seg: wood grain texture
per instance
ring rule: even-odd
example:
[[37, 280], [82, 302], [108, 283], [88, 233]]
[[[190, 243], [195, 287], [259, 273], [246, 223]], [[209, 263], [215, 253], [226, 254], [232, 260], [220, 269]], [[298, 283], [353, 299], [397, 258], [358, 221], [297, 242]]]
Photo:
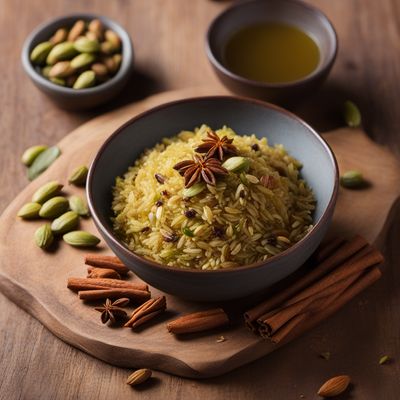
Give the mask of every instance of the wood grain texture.
[[[72, 276], [83, 277], [86, 273], [86, 267], [83, 263], [83, 252], [60, 242], [55, 251], [44, 252], [33, 243], [33, 233], [44, 221], [23, 221], [15, 217], [18, 211], [41, 185], [53, 179], [65, 184], [75, 165], [88, 165], [95, 155], [97, 150], [110, 134], [122, 124], [138, 113], [169, 101], [215, 93], [215, 89], [211, 87], [165, 92], [98, 117], [81, 126], [65, 137], [59, 144], [62, 154], [47, 171], [24, 189], [6, 209], [0, 219], [0, 289], [12, 300], [37, 318], [53, 333], [68, 343], [114, 365], [135, 368], [143, 367], [160, 370], [184, 377], [202, 378], [220, 375], [275, 351], [277, 347], [252, 334], [241, 324], [185, 339], [177, 338], [167, 332], [164, 321], [165, 317], [185, 314], [204, 309], [203, 305], [185, 301], [166, 294], [169, 314], [163, 317], [161, 323], [154, 323], [142, 333], [135, 333], [128, 329], [108, 329], [101, 325], [98, 314], [87, 304], [83, 304], [74, 293], [66, 288], [67, 279]], [[366, 191], [350, 191], [341, 188], [339, 194], [330, 234], [350, 237], [357, 232], [372, 242], [376, 240], [393, 204], [400, 194], [400, 164], [390, 152], [374, 143], [360, 130], [343, 128], [324, 135], [338, 158], [339, 166], [342, 170], [362, 169], [374, 184]], [[83, 194], [85, 190], [66, 184], [64, 190], [66, 195]], [[90, 232], [96, 232], [93, 220], [81, 220], [81, 228]], [[151, 287], [153, 298], [164, 294]], [[217, 344], [218, 335], [223, 335], [228, 340]], [[362, 148], [355, 158], [352, 148]], [[99, 246], [101, 251], [109, 251], [104, 243]], [[386, 180], [378, 180], [381, 173], [386, 173]], [[21, 254], [21, 242], [25, 250]], [[140, 280], [134, 276], [133, 283]], [[370, 216], [366, 224], [365, 215]]]
[[[0, 82], [1, 135], [0, 182], [0, 202], [2, 210], [27, 183], [24, 170], [16, 161], [27, 146], [40, 142], [55, 143], [66, 133], [91, 117], [109, 109], [157, 91], [206, 84], [218, 85], [203, 53], [203, 36], [209, 21], [229, 3], [204, 0], [113, 0], [87, 0], [83, 2], [67, 0], [43, 0], [35, 3], [19, 0], [0, 0], [0, 63], [2, 78]], [[0, 398], [42, 399], [75, 398], [95, 399], [130, 398], [155, 399], [160, 398], [231, 399], [297, 399], [302, 393], [308, 398], [316, 398], [315, 391], [326, 378], [339, 373], [350, 373], [354, 383], [352, 399], [397, 399], [400, 388], [400, 369], [398, 361], [400, 350], [398, 309], [400, 302], [399, 245], [400, 223], [399, 204], [393, 210], [384, 243], [387, 262], [384, 277], [377, 285], [317, 329], [271, 355], [220, 378], [203, 381], [189, 381], [158, 373], [153, 381], [143, 389], [133, 390], [124, 384], [128, 371], [102, 363], [63, 343], [37, 322], [4, 297], [0, 295], [0, 368], [3, 373], [0, 382]], [[398, 60], [400, 37], [400, 7], [397, 0], [313, 0], [309, 2], [324, 10], [336, 27], [340, 42], [339, 55], [329, 80], [319, 92], [295, 110], [318, 129], [327, 130], [341, 124], [339, 108], [345, 98], [355, 99], [361, 106], [366, 130], [374, 139], [389, 146], [394, 153], [400, 153], [400, 119], [397, 109], [400, 98], [400, 64]], [[19, 52], [26, 35], [43, 20], [73, 11], [94, 11], [115, 19], [127, 27], [133, 38], [137, 57], [137, 75], [117, 103], [92, 112], [71, 114], [58, 109], [30, 84], [19, 65]], [[379, 366], [377, 361], [382, 354], [390, 354], [396, 361], [388, 366]], [[331, 361], [327, 362], [316, 355], [322, 351], [332, 351]]]

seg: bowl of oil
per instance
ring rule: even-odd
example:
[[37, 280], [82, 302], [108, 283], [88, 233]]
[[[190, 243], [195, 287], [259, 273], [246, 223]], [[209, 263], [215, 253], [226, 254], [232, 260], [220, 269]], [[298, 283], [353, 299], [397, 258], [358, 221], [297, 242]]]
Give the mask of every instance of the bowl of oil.
[[325, 15], [316, 8], [296, 0], [251, 0], [238, 3], [224, 11], [211, 23], [206, 36], [206, 52], [212, 66], [222, 83], [231, 91], [238, 94], [262, 99], [285, 105], [289, 105], [303, 98], [317, 89], [327, 77], [335, 60], [337, 52], [337, 37], [334, 27]]

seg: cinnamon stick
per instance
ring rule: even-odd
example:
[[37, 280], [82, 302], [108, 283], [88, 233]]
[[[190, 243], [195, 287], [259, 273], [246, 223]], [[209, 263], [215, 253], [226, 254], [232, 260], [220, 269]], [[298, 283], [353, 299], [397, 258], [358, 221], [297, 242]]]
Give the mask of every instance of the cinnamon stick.
[[101, 268], [113, 269], [120, 274], [125, 275], [130, 271], [122, 262], [118, 257], [114, 256], [94, 254], [95, 253], [89, 253], [85, 255], [85, 264], [96, 267]]
[[130, 318], [125, 324], [124, 327], [130, 327], [133, 329], [139, 326], [152, 319], [161, 313], [165, 311], [166, 307], [166, 300], [165, 295], [157, 298], [151, 299], [146, 302], [136, 309], [135, 309]]
[[92, 278], [69, 277], [68, 280], [67, 287], [74, 291], [86, 290], [99, 289], [116, 289], [120, 288], [129, 289], [141, 290], [145, 291], [148, 290], [148, 285], [143, 283], [135, 282], [129, 282], [116, 279]]
[[168, 323], [167, 328], [170, 333], [177, 334], [182, 334], [200, 332], [220, 327], [229, 324], [229, 319], [227, 315], [223, 309], [219, 308], [205, 311], [188, 314]]
[[103, 268], [92, 267], [88, 267], [88, 273], [87, 278], [100, 278], [117, 279], [121, 279], [121, 278], [120, 274], [113, 269]]
[[351, 240], [340, 246], [336, 251], [317, 266], [309, 273], [275, 296], [261, 303], [249, 310], [244, 315], [246, 323], [252, 330], [258, 329], [257, 328], [256, 320], [263, 315], [284, 302], [286, 300], [332, 270], [356, 254], [361, 250], [368, 245], [367, 241], [363, 238], [357, 235]]
[[101, 290], [87, 290], [78, 292], [79, 299], [89, 301], [104, 299], [111, 298], [109, 299], [120, 298], [128, 298], [138, 302], [142, 302], [148, 300], [150, 297], [150, 292], [144, 290], [130, 289], [125, 288], [105, 289]]

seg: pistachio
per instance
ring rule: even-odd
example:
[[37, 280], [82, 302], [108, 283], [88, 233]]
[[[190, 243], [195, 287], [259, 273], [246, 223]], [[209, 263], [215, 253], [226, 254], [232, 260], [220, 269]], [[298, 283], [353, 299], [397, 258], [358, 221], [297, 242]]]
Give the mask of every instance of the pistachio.
[[114, 51], [115, 50], [114, 46], [111, 42], [107, 41], [105, 41], [100, 44], [100, 52], [106, 55], [111, 55]]
[[250, 165], [250, 162], [248, 158], [236, 156], [235, 157], [231, 157], [226, 160], [222, 165], [222, 167], [223, 167], [229, 171], [232, 172], [238, 173], [247, 171]]
[[59, 216], [68, 210], [69, 206], [69, 204], [68, 200], [64, 197], [60, 196], [56, 196], [46, 201], [42, 206], [39, 212], [39, 216], [43, 218], [48, 218], [50, 219], [55, 218]]
[[57, 235], [64, 234], [76, 228], [79, 222], [79, 215], [74, 211], [69, 211], [52, 221], [51, 228], [52, 232]]
[[96, 52], [100, 50], [100, 46], [98, 41], [96, 40], [90, 40], [89, 38], [85, 37], [80, 37], [74, 42], [74, 46], [77, 51], [81, 53], [91, 53]]
[[58, 157], [61, 153], [60, 149], [56, 145], [47, 149], [42, 152], [36, 157], [31, 165], [28, 170], [28, 176], [29, 180], [33, 180], [49, 167]]
[[17, 214], [18, 217], [25, 219], [33, 219], [39, 217], [39, 211], [41, 207], [41, 204], [34, 202], [29, 202], [31, 203], [27, 203], [21, 207]]
[[78, 186], [85, 185], [88, 172], [88, 168], [85, 166], [80, 166], [75, 169], [72, 173], [68, 181], [70, 183]]
[[74, 89], [83, 89], [92, 87], [95, 83], [96, 80], [94, 71], [89, 70], [91, 71], [86, 71], [79, 75], [76, 81], [73, 86]]
[[51, 82], [60, 86], [66, 86], [66, 81], [63, 79], [62, 78], [50, 77], [49, 79]]
[[83, 34], [86, 28], [86, 24], [85, 21], [81, 20], [79, 20], [75, 22], [75, 23], [72, 27], [68, 35], [68, 41], [74, 42], [72, 41], [74, 41], [80, 36]]
[[47, 249], [53, 242], [54, 238], [53, 234], [51, 230], [50, 224], [45, 224], [40, 227], [36, 230], [34, 235], [35, 241], [37, 245], [38, 246], [43, 249]]
[[74, 69], [79, 69], [84, 68], [88, 66], [94, 62], [96, 58], [94, 54], [88, 53], [83, 53], [74, 57], [71, 61], [71, 67]]
[[361, 124], [361, 114], [356, 104], [351, 101], [347, 100], [344, 104], [344, 117], [346, 124], [350, 127], [359, 127]]
[[77, 54], [77, 52], [72, 42], [66, 41], [68, 42], [63, 42], [58, 44], [53, 47], [48, 55], [46, 60], [48, 65], [52, 65], [59, 61], [61, 61], [70, 59]]
[[108, 75], [108, 70], [106, 66], [104, 64], [100, 63], [94, 63], [91, 67], [91, 68], [95, 73], [97, 78], [102, 78]]
[[74, 67], [72, 66], [72, 62], [68, 61], [60, 61], [58, 62], [52, 66], [49, 72], [49, 78], [64, 78], [69, 76], [73, 74], [74, 72]]
[[148, 380], [152, 375], [152, 371], [149, 369], [139, 369], [131, 374], [128, 378], [126, 383], [132, 386], [138, 385]]
[[70, 245], [76, 247], [93, 247], [97, 245], [100, 241], [101, 240], [89, 232], [83, 231], [73, 231], [63, 235], [63, 240]]
[[32, 197], [32, 202], [40, 203], [41, 204], [48, 200], [49, 199], [57, 195], [61, 190], [63, 186], [63, 185], [56, 181], [52, 181], [43, 185], [35, 191]]
[[25, 150], [21, 158], [22, 163], [27, 166], [30, 166], [33, 162], [39, 155], [40, 154], [48, 148], [48, 146], [44, 145], [35, 145]]
[[96, 35], [97, 39], [100, 40], [103, 38], [103, 34], [104, 28], [103, 23], [98, 19], [94, 19], [89, 23], [88, 28], [89, 32], [90, 32]]
[[368, 184], [367, 183], [362, 174], [360, 171], [352, 170], [348, 171], [346, 171], [340, 178], [340, 182], [343, 187], [351, 189], [356, 189], [364, 187]]
[[89, 216], [89, 209], [88, 209], [86, 201], [80, 197], [75, 195], [74, 195], [69, 198], [69, 206], [71, 210], [76, 212], [78, 215], [83, 216]]
[[188, 188], [185, 188], [182, 193], [183, 195], [183, 197], [191, 197], [195, 196], [200, 193], [204, 190], [206, 186], [205, 185], [203, 182], [198, 182], [200, 183], [197, 183]]
[[105, 31], [105, 39], [112, 44], [113, 48], [114, 51], [118, 51], [121, 47], [121, 40], [117, 34], [113, 31], [108, 29], [108, 30]]
[[63, 28], [59, 28], [52, 37], [51, 36], [50, 42], [55, 45], [63, 42], [67, 40], [68, 33], [67, 29]]
[[40, 65], [45, 63], [46, 59], [48, 56], [53, 47], [53, 45], [50, 41], [46, 41], [46, 42], [39, 43], [39, 44], [35, 46], [30, 55], [30, 60], [35, 64]]
[[42, 76], [46, 77], [44, 78], [49, 78], [49, 73], [52, 67], [50, 66], [46, 66], [42, 68], [41, 71]]

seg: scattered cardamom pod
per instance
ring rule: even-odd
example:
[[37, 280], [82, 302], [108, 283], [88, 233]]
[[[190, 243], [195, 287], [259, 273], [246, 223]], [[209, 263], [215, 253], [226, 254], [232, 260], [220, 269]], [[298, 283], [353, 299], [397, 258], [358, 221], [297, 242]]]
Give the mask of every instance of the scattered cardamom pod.
[[51, 82], [60, 86], [66, 86], [66, 82], [65, 79], [53, 77], [49, 77], [49, 79]]
[[69, 198], [69, 206], [71, 210], [76, 212], [79, 215], [85, 217], [85, 216], [89, 216], [89, 210], [87, 204], [85, 200], [79, 196], [74, 195]]
[[98, 41], [96, 40], [90, 40], [89, 38], [85, 37], [80, 37], [74, 42], [74, 46], [77, 51], [81, 53], [92, 53], [96, 52], [100, 50], [100, 46]]
[[37, 145], [35, 146], [29, 147], [29, 148], [25, 150], [21, 158], [22, 163], [27, 166], [30, 166], [33, 162], [38, 156], [38, 155], [44, 151], [49, 147], [45, 145]]
[[37, 245], [38, 246], [43, 249], [47, 249], [53, 242], [54, 238], [53, 234], [51, 230], [50, 224], [45, 224], [40, 227], [36, 230], [34, 235], [35, 241]]
[[93, 247], [100, 243], [100, 239], [88, 232], [84, 231], [72, 231], [68, 233], [63, 235], [63, 240], [70, 245], [76, 247]]
[[340, 182], [343, 187], [350, 189], [357, 189], [362, 188], [367, 186], [367, 183], [362, 174], [360, 171], [352, 170], [348, 171], [346, 171], [340, 178]]
[[64, 186], [57, 181], [52, 181], [43, 185], [37, 189], [34, 193], [32, 197], [32, 202], [43, 204], [44, 202], [60, 193], [60, 192], [63, 187]]
[[70, 177], [69, 178], [69, 183], [79, 186], [83, 186], [85, 185], [88, 172], [88, 168], [85, 166], [82, 166], [78, 167], [72, 172]]
[[77, 20], [72, 27], [69, 33], [68, 32], [68, 36], [67, 40], [72, 42], [76, 40], [77, 38], [83, 34], [86, 28], [86, 24], [85, 21], [81, 20]]
[[105, 31], [105, 40], [111, 43], [113, 47], [113, 51], [118, 51], [121, 47], [121, 40], [117, 34], [113, 31], [109, 29]]
[[152, 375], [152, 371], [149, 369], [139, 369], [131, 374], [128, 378], [126, 382], [128, 384], [132, 386], [138, 385], [148, 380]]
[[31, 52], [30, 56], [30, 60], [31, 60], [33, 64], [40, 65], [44, 64], [49, 54], [53, 47], [53, 44], [49, 41], [48, 41], [37, 44]]
[[351, 101], [347, 100], [344, 104], [344, 117], [346, 124], [350, 127], [359, 127], [361, 124], [361, 120], [362, 120], [360, 111], [356, 104]]
[[390, 362], [390, 357], [386, 355], [382, 356], [379, 360], [379, 364], [382, 365], [388, 362], [389, 360]]
[[28, 170], [28, 176], [29, 180], [33, 180], [48, 168], [58, 157], [61, 153], [60, 149], [56, 146], [48, 148], [39, 154], [34, 160]]
[[74, 57], [71, 61], [71, 67], [75, 70], [87, 67], [95, 61], [96, 59], [95, 55], [91, 53], [83, 53]]
[[188, 188], [183, 189], [183, 197], [193, 197], [202, 192], [205, 188], [206, 187], [204, 183], [202, 182], [198, 182], [200, 183], [197, 183]]
[[93, 86], [94, 86], [96, 80], [94, 71], [88, 70], [90, 71], [86, 71], [79, 75], [76, 81], [73, 86], [74, 89], [82, 89], [89, 88]]
[[231, 172], [239, 173], [241, 172], [245, 172], [249, 169], [250, 163], [249, 159], [244, 157], [234, 156], [236, 157], [231, 157], [226, 160], [222, 165], [222, 167]]
[[63, 42], [58, 44], [53, 47], [48, 55], [46, 60], [47, 64], [52, 65], [59, 61], [67, 60], [72, 58], [73, 57], [77, 54], [77, 52], [72, 42]]
[[69, 207], [69, 203], [67, 199], [65, 197], [59, 196], [55, 196], [57, 197], [53, 197], [45, 202], [42, 206], [39, 212], [39, 216], [43, 218], [53, 219], [59, 216], [67, 211]]
[[54, 45], [61, 43], [67, 40], [68, 33], [67, 29], [63, 28], [59, 28], [55, 33], [50, 39], [50, 42]]
[[74, 67], [72, 66], [72, 62], [68, 61], [60, 61], [58, 62], [52, 66], [49, 72], [49, 78], [64, 78], [69, 76], [73, 74], [75, 71]]
[[79, 215], [74, 211], [67, 211], [67, 212], [63, 214], [57, 218], [52, 221], [51, 228], [52, 232], [56, 235], [64, 234], [68, 232], [69, 232], [77, 227], [79, 222]]
[[17, 216], [24, 219], [34, 219], [39, 217], [39, 212], [41, 208], [41, 204], [34, 202], [29, 202], [22, 206], [19, 211], [18, 210]]

